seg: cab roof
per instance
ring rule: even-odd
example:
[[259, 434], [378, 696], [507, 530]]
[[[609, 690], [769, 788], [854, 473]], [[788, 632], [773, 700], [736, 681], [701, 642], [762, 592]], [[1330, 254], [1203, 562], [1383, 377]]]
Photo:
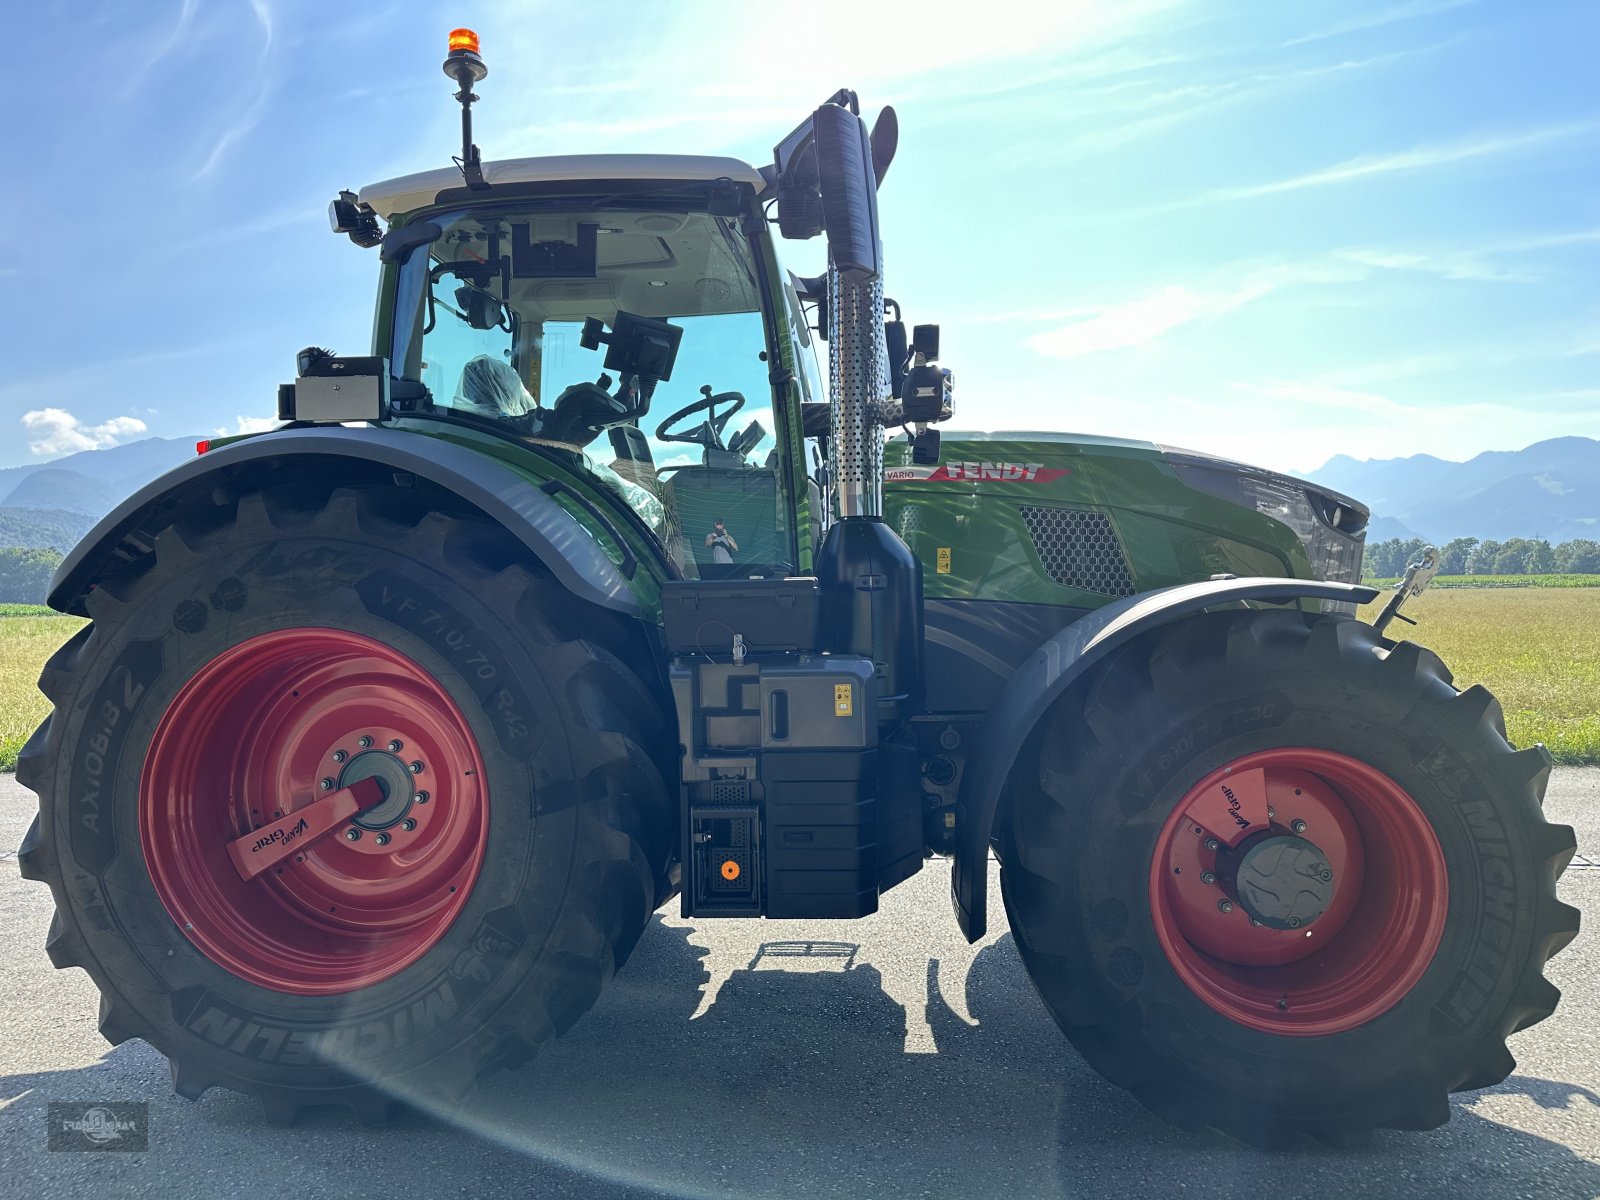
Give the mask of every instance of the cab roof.
[[[594, 155], [590, 154], [518, 158], [483, 163], [484, 179], [491, 185], [595, 180], [606, 182], [646, 180], [689, 182], [727, 179], [763, 190], [767, 181], [758, 169], [738, 159], [710, 156], [642, 154]], [[452, 166], [408, 175], [369, 185], [361, 190], [357, 199], [385, 219], [434, 203], [440, 193], [464, 187], [462, 173]]]

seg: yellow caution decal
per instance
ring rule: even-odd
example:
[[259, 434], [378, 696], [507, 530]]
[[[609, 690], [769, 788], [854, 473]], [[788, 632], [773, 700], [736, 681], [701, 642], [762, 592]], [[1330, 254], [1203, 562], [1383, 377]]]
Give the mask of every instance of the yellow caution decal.
[[936, 574], [951, 574], [951, 547], [937, 547], [936, 552]]
[[849, 683], [835, 684], [835, 716], [840, 717], [853, 716], [853, 685]]

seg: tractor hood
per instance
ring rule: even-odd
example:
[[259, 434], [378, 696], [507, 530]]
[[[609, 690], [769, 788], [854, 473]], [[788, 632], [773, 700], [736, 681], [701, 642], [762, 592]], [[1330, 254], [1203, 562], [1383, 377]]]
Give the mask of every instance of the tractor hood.
[[1133, 439], [1041, 431], [943, 432], [938, 463], [916, 463], [907, 438], [893, 437], [885, 448], [886, 507], [900, 535], [922, 548], [930, 596], [1090, 604], [1093, 596], [1120, 596], [1218, 574], [1280, 576], [1350, 582], [1358, 581], [1368, 509], [1354, 500], [1309, 482], [1230, 460]]

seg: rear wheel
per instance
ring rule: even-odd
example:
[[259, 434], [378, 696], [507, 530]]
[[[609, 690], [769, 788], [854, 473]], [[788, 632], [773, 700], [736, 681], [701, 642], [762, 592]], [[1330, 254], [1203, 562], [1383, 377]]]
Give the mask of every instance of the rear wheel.
[[1118, 653], [1083, 691], [1058, 707], [1036, 737], [1032, 769], [1019, 762], [1003, 822], [1003, 895], [1023, 959], [1058, 1023], [1091, 1063], [1154, 1110], [1186, 1126], [1214, 1126], [1245, 1140], [1272, 1145], [1302, 1133], [1348, 1142], [1377, 1127], [1430, 1128], [1448, 1119], [1447, 1093], [1497, 1083], [1515, 1066], [1504, 1038], [1549, 1014], [1560, 996], [1541, 968], [1577, 932], [1578, 912], [1555, 899], [1554, 882], [1576, 847], [1571, 828], [1545, 823], [1539, 807], [1550, 764], [1542, 746], [1515, 753], [1506, 742], [1498, 705], [1481, 687], [1457, 694], [1437, 657], [1413, 645], [1388, 643], [1359, 621], [1281, 613], [1226, 613], [1191, 619]]
[[[619, 657], [632, 651], [626, 627], [579, 609], [493, 530], [468, 517], [380, 508], [377, 493], [281, 490], [242, 498], [233, 519], [161, 533], [147, 569], [105, 582], [90, 597], [92, 623], [51, 659], [40, 682], [56, 709], [22, 753], [18, 778], [41, 794], [41, 812], [19, 855], [25, 875], [50, 882], [58, 906], [47, 947], [56, 966], [83, 966], [102, 991], [100, 1030], [114, 1043], [142, 1036], [172, 1059], [176, 1089], [193, 1098], [217, 1084], [256, 1095], [280, 1122], [306, 1105], [343, 1104], [377, 1120], [393, 1098], [447, 1104], [483, 1072], [523, 1060], [587, 1009], [636, 942], [662, 890], [671, 843], [671, 807], [658, 765], [667, 749], [658, 701]], [[369, 806], [321, 832], [317, 807], [364, 785]], [[272, 865], [250, 876], [234, 859], [254, 836], [274, 837]]]

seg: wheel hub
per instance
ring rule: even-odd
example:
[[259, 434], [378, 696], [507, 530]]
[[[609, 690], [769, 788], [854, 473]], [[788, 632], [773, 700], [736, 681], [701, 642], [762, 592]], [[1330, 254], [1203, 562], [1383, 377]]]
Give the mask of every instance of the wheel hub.
[[381, 830], [398, 823], [406, 817], [415, 801], [414, 777], [407, 762], [397, 754], [386, 750], [372, 749], [357, 754], [347, 761], [337, 779], [337, 788], [346, 788], [363, 779], [372, 778], [377, 780], [386, 797], [381, 804], [356, 816], [352, 823], [368, 830]]
[[1326, 855], [1311, 841], [1292, 834], [1266, 833], [1250, 838], [1231, 864], [1231, 890], [1251, 919], [1268, 928], [1280, 930], [1306, 928], [1326, 913], [1333, 901], [1337, 884]]

